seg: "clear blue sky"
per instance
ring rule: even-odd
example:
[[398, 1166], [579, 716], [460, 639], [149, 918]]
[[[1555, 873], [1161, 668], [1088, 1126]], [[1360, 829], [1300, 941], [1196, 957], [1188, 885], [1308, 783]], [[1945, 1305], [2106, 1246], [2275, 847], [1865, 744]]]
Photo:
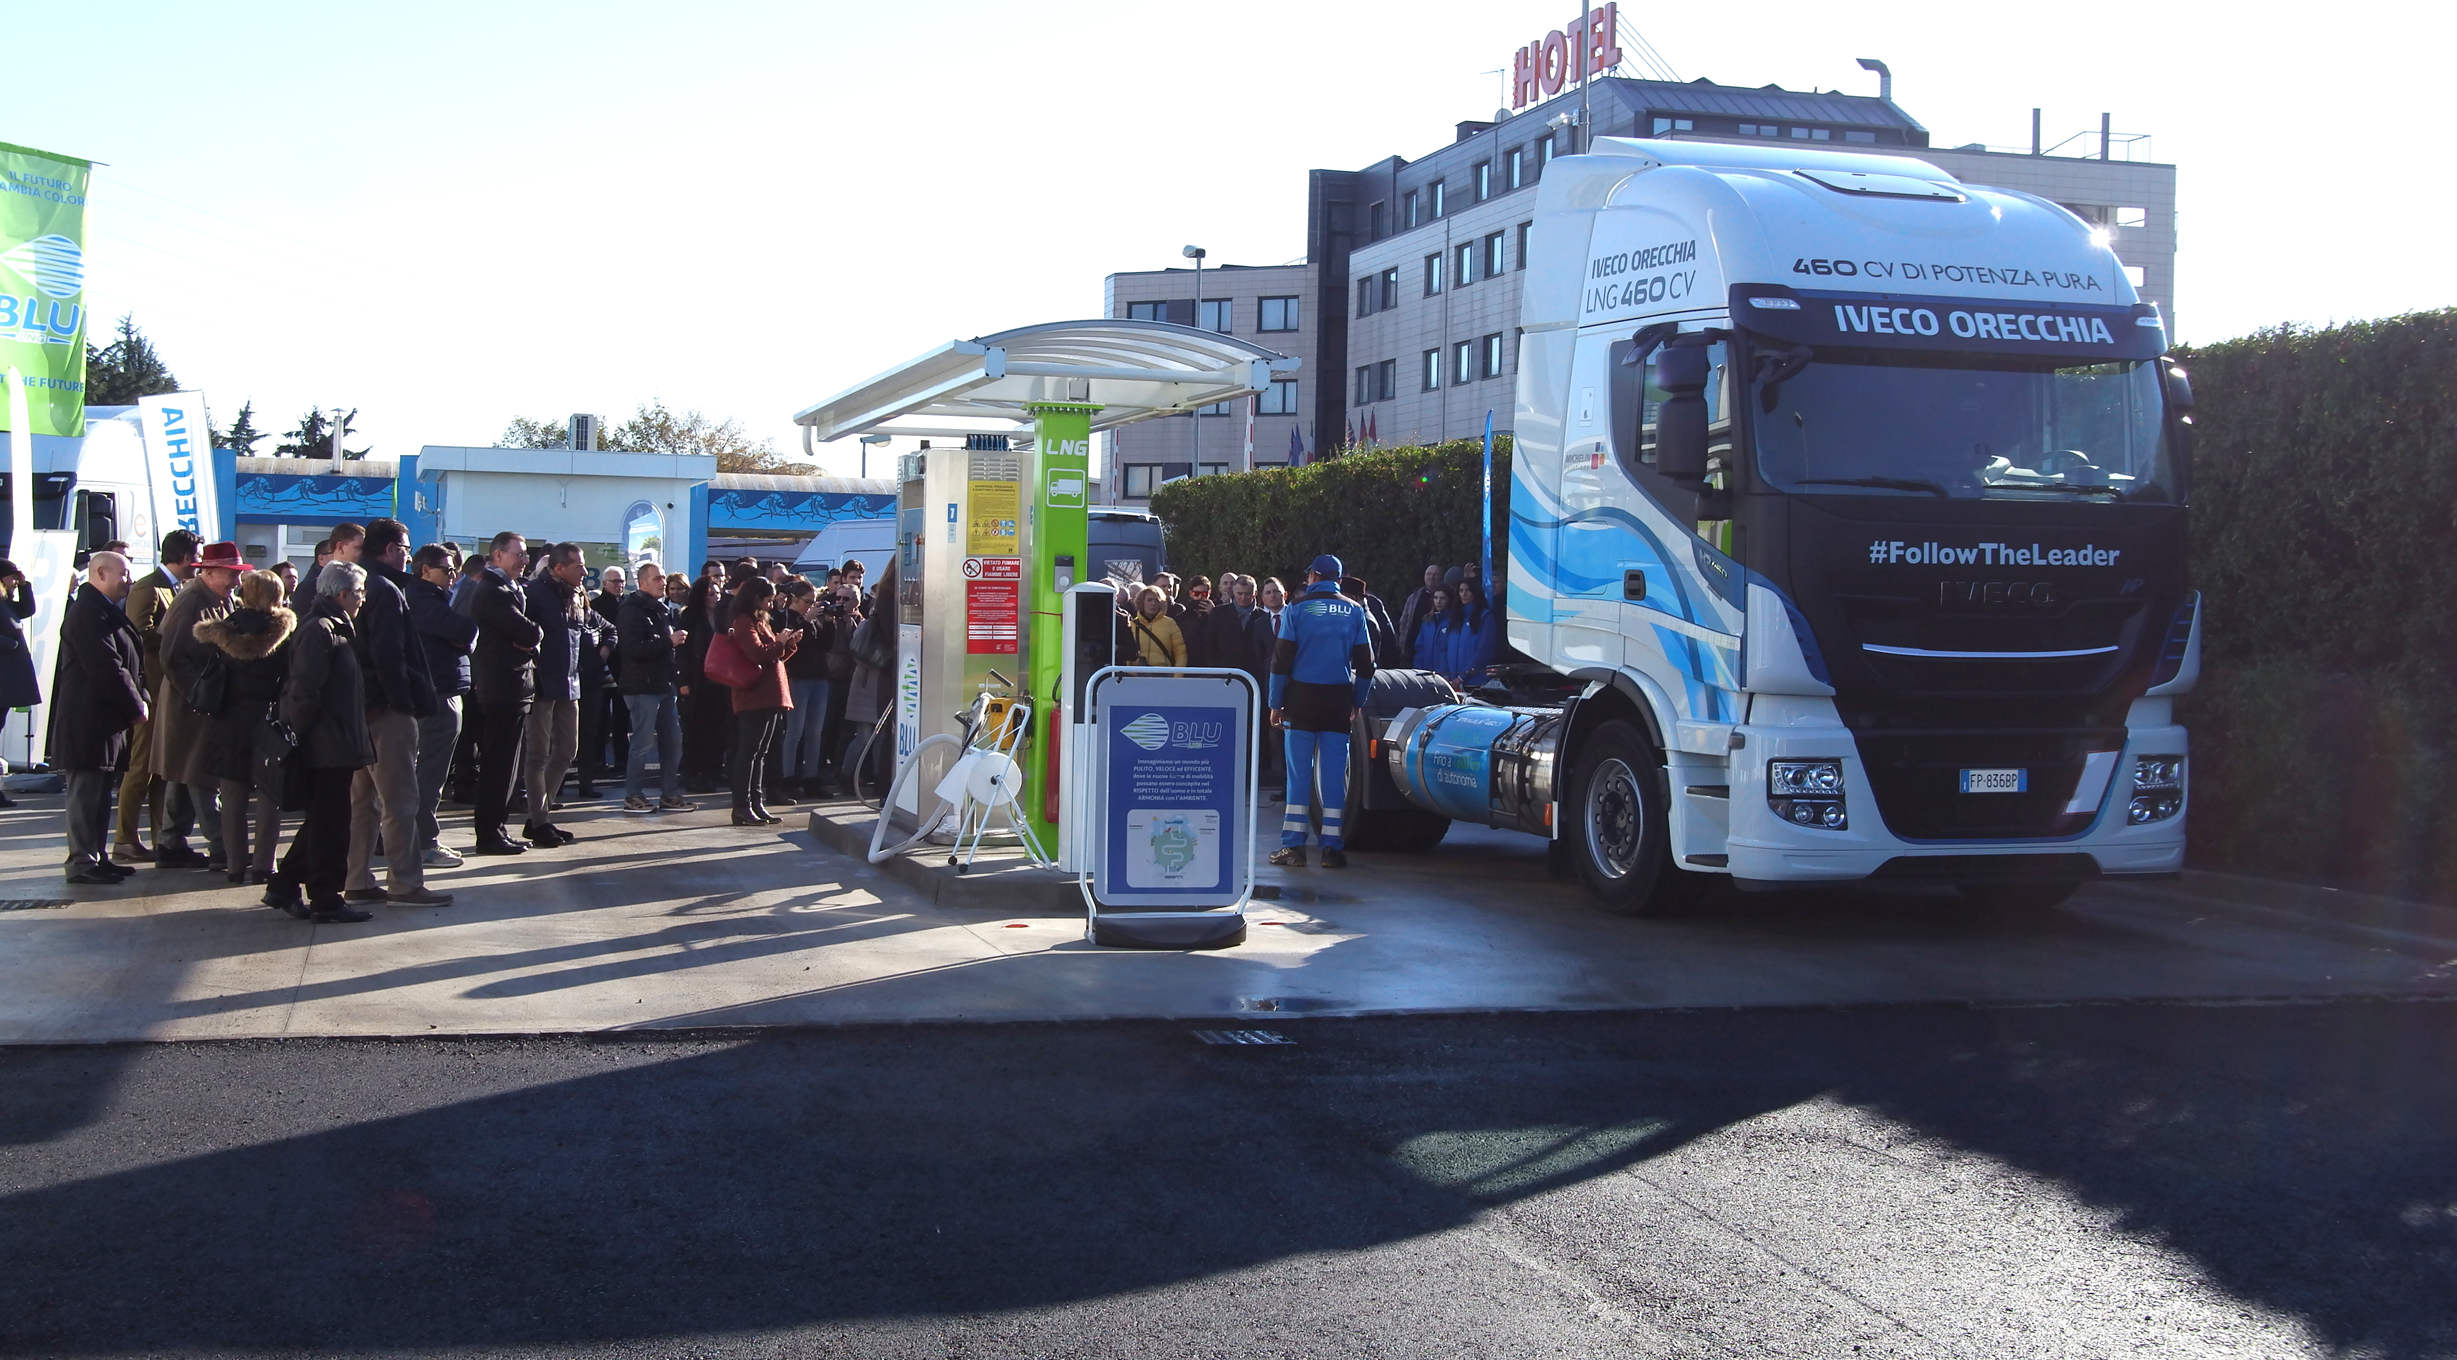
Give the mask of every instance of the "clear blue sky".
[[[512, 415], [625, 414], [645, 398], [734, 418], [793, 451], [792, 411], [942, 340], [1098, 311], [1104, 273], [1174, 264], [1179, 244], [1204, 243], [1215, 261], [1274, 264], [1302, 255], [1305, 171], [1433, 150], [1457, 119], [1491, 116], [1509, 50], [1576, 15], [1564, 4], [807, 4], [445, 3], [54, 5], [0, 87], [0, 139], [109, 162], [96, 171], [88, 288], [99, 319], [131, 311], [221, 420], [253, 398], [265, 425], [285, 429], [309, 403], [353, 403], [379, 453], [493, 440]], [[2096, 124], [2101, 109], [2180, 167], [2179, 311], [2187, 340], [2215, 340], [2268, 325], [2375, 316], [2457, 303], [2449, 225], [2448, 10], [2366, 2], [2322, 7], [1857, 5], [1631, 6], [1626, 13], [1686, 78], [1874, 92], [1859, 55], [1890, 62], [1898, 100], [1944, 144], [2026, 144], [2030, 107], [2044, 106], [2051, 140]]]

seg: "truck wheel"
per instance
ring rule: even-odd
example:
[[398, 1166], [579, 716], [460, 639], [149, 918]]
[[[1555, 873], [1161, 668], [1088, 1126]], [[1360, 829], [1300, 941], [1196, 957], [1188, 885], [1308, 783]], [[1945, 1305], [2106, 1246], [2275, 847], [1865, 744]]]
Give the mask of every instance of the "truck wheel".
[[1957, 891], [1971, 905], [1986, 909], [2019, 912], [2045, 911], [2061, 904], [2073, 896], [2082, 885], [2077, 882], [2046, 882], [2040, 883], [1968, 884], [1958, 886]]
[[1616, 916], [1662, 915], [1692, 903], [1713, 885], [1706, 876], [1682, 872], [1671, 863], [1662, 765], [1648, 742], [1628, 723], [1610, 722], [1599, 726], [1587, 739], [1575, 769], [1563, 815], [1580, 875], [1601, 909]]

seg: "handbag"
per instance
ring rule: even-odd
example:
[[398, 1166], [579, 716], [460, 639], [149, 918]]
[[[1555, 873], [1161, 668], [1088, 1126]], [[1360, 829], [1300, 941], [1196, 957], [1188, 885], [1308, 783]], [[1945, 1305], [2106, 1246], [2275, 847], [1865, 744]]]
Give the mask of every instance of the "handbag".
[[710, 642], [703, 661], [703, 673], [710, 679], [729, 688], [743, 688], [756, 683], [761, 671], [742, 651], [730, 633], [718, 633]]
[[228, 703], [228, 672], [226, 654], [217, 647], [209, 651], [196, 677], [187, 688], [185, 699], [188, 710], [202, 716], [218, 716]]
[[286, 760], [299, 745], [297, 735], [281, 717], [279, 701], [267, 704], [263, 720], [251, 734], [253, 752], [260, 760], [271, 763]]
[[897, 650], [893, 636], [878, 626], [877, 615], [865, 618], [855, 630], [850, 645], [855, 659], [859, 664], [883, 671], [894, 671], [897, 661]]

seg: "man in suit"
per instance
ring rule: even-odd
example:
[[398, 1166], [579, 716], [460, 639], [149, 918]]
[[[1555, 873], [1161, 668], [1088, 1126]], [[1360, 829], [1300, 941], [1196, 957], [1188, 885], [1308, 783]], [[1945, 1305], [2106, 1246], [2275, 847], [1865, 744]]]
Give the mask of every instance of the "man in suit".
[[208, 762], [199, 759], [212, 720], [189, 707], [189, 690], [219, 650], [195, 636], [196, 624], [225, 617], [232, 611], [231, 596], [243, 566], [235, 541], [203, 545], [185, 584], [159, 620], [161, 667], [145, 677], [153, 698], [152, 758], [155, 771], [193, 811], [209, 850], [201, 855], [186, 843], [184, 826], [176, 820], [156, 838], [156, 867], [219, 870], [226, 865], [217, 784]]
[[486, 566], [472, 579], [468, 594], [469, 613], [479, 628], [472, 660], [472, 696], [478, 708], [479, 756], [475, 794], [476, 854], [517, 856], [528, 848], [504, 833], [511, 791], [519, 770], [525, 725], [535, 696], [535, 670], [543, 629], [529, 617], [521, 581], [529, 558], [523, 536], [507, 532], [494, 537]]
[[65, 773], [68, 854], [64, 868], [68, 883], [104, 886], [119, 883], [134, 872], [105, 858], [109, 796], [119, 768], [128, 760], [128, 730], [147, 719], [142, 641], [119, 603], [129, 594], [130, 567], [125, 556], [106, 551], [91, 555], [84, 583], [76, 592], [62, 620], [59, 659], [53, 687], [48, 745], [50, 762]]
[[[116, 836], [111, 858], [124, 863], [155, 862], [157, 852], [137, 839], [140, 809], [149, 809], [157, 845], [168, 839], [183, 844], [194, 823], [194, 810], [185, 791], [167, 786], [156, 774], [152, 754], [152, 723], [140, 718], [129, 733], [125, 776], [119, 789]], [[196, 533], [175, 528], [159, 541], [159, 566], [131, 586], [123, 581], [124, 615], [140, 637], [142, 672], [139, 684], [149, 692], [162, 675], [160, 620], [192, 573], [200, 541]]]

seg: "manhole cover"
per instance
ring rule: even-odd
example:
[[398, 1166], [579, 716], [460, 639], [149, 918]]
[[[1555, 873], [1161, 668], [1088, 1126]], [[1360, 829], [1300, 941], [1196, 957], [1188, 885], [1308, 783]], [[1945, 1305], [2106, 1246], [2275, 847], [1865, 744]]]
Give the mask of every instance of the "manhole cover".
[[0, 912], [59, 909], [72, 905], [71, 900], [49, 899], [0, 899]]
[[1263, 1030], [1199, 1030], [1192, 1033], [1204, 1044], [1219, 1046], [1293, 1046], [1295, 1041], [1275, 1032]]

